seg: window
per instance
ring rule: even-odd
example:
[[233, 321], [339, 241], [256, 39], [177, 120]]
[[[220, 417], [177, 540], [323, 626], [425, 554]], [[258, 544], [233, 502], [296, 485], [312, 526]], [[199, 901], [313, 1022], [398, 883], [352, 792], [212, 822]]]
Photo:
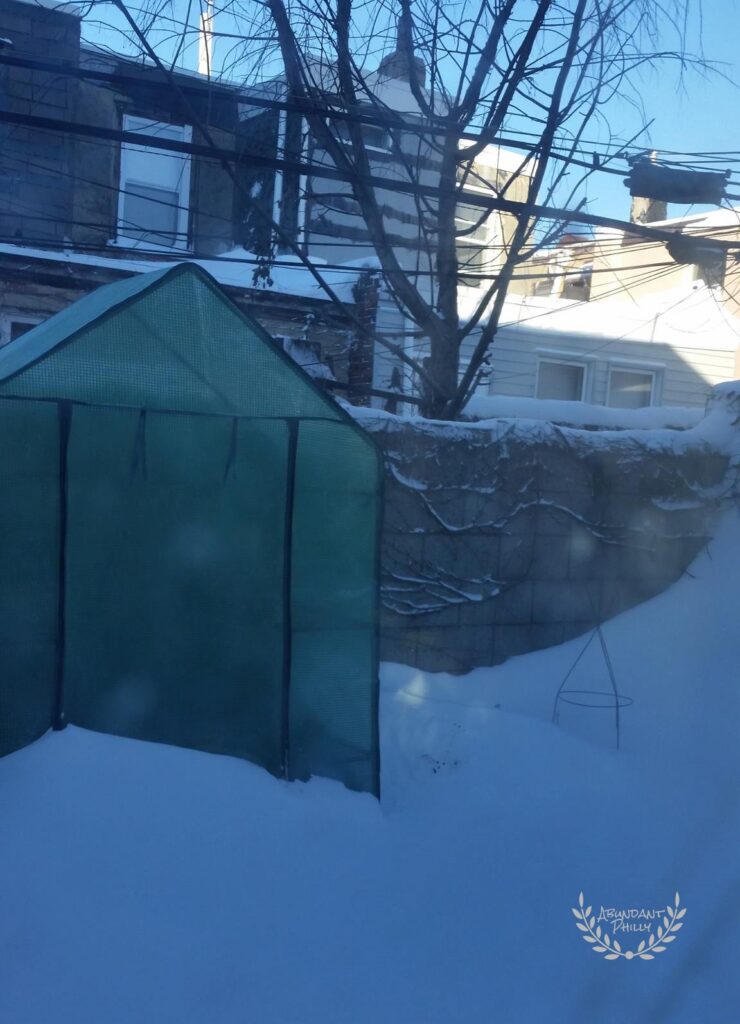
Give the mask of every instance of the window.
[[[188, 237], [190, 174], [190, 157], [184, 154], [124, 143], [121, 148], [121, 164], [118, 218], [118, 240], [122, 244], [181, 249], [187, 247]], [[127, 115], [123, 119], [123, 130], [153, 137], [182, 142], [191, 142], [191, 129], [187, 126], [173, 125]]]
[[589, 300], [590, 294], [592, 271], [592, 265], [585, 265], [579, 268], [567, 271], [565, 274], [561, 296], [563, 298], [585, 301]]
[[391, 147], [391, 140], [388, 132], [381, 128], [368, 125], [364, 125], [363, 130], [365, 144], [368, 149], [375, 149], [383, 151], [390, 151]]
[[481, 275], [485, 272], [487, 251], [485, 246], [489, 238], [489, 223], [482, 218], [489, 216], [489, 211], [482, 207], [464, 203], [459, 203], [456, 209], [457, 253], [460, 283], [469, 287], [481, 287], [484, 282], [479, 277], [473, 278], [465, 276], [465, 272]]
[[[390, 153], [392, 146], [392, 142], [389, 132], [384, 128], [367, 124], [362, 124], [362, 133], [365, 146], [368, 151]], [[343, 145], [351, 147], [352, 143], [349, 124], [340, 122], [334, 126], [337, 138]], [[333, 127], [332, 122], [328, 121], [329, 127]]]
[[532, 289], [532, 293], [537, 296], [547, 295], [551, 295], [556, 292], [556, 288], [558, 277], [550, 272], [549, 267], [544, 273], [540, 273], [535, 280]]
[[[460, 284], [470, 287], [480, 287], [485, 283], [482, 277], [486, 271], [486, 251], [483, 247], [475, 245], [457, 245], [458, 279]], [[474, 274], [476, 277], [468, 277], [467, 274]]]
[[584, 391], [586, 379], [586, 368], [584, 364], [553, 360], [539, 359], [537, 373], [536, 397], [542, 399], [554, 399], [572, 401], [582, 401], [584, 397]]
[[333, 370], [333, 359], [329, 356], [322, 360], [322, 343], [303, 338], [295, 338], [285, 335], [272, 335], [273, 339], [291, 359], [304, 369], [307, 374], [316, 379], [334, 379]]
[[37, 318], [27, 317], [22, 315], [6, 314], [0, 316], [0, 346], [11, 343], [15, 341], [42, 321]]
[[655, 383], [655, 373], [652, 371], [611, 367], [609, 372], [608, 395], [608, 406], [622, 408], [640, 408], [652, 405]]
[[491, 213], [484, 208], [466, 204], [458, 204], [456, 211], [456, 231], [465, 233], [459, 236], [463, 239], [474, 239], [484, 242], [488, 241], [489, 230], [487, 218]]

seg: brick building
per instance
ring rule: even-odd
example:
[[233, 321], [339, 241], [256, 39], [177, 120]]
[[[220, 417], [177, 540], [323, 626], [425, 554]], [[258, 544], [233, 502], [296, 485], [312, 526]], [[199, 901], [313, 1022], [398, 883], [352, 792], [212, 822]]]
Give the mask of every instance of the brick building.
[[[253, 159], [238, 156], [247, 144], [251, 155], [274, 157], [274, 140], [251, 127], [247, 138], [240, 112], [245, 107], [239, 90], [190, 74], [177, 72], [175, 89], [164, 83], [157, 67], [106, 53], [81, 43], [79, 11], [68, 5], [45, 6], [16, 0], [0, 0], [0, 231], [0, 344], [10, 343], [32, 326], [101, 284], [181, 258], [202, 261], [244, 310], [254, 317], [315, 376], [345, 380], [353, 361], [356, 326], [355, 288], [364, 276], [357, 267], [334, 273], [331, 283], [343, 304], [334, 305], [293, 257], [280, 257], [277, 266], [259, 262], [270, 251], [258, 210], [273, 202], [274, 181], [261, 197]], [[207, 146], [202, 128], [219, 147], [234, 156], [232, 177]], [[363, 321], [368, 321], [367, 299], [362, 299]], [[135, 135], [146, 136], [146, 145], [135, 145]], [[367, 366], [359, 369], [361, 381], [368, 381]]]

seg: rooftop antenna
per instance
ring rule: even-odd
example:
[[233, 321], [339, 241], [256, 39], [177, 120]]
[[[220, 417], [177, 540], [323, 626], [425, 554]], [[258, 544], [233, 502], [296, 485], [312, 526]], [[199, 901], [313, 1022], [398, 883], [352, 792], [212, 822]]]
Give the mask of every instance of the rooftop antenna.
[[212, 73], [213, 65], [212, 61], [213, 53], [213, 27], [214, 13], [213, 0], [201, 0], [201, 7], [198, 52], [198, 73], [210, 78]]

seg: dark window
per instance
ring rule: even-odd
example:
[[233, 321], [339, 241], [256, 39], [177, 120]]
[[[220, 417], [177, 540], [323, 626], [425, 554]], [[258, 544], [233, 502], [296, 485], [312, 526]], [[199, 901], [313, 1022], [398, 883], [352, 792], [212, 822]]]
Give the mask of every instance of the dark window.
[[485, 208], [464, 204], [458, 204], [456, 212], [456, 231], [466, 233], [460, 238], [473, 239], [487, 241], [489, 233], [487, 218], [490, 214]]
[[123, 200], [121, 231], [128, 237], [135, 237], [143, 241], [152, 241], [164, 246], [175, 246], [178, 241], [178, 215], [179, 193], [176, 191], [129, 182]]
[[723, 256], [713, 259], [707, 259], [694, 265], [694, 280], [701, 281], [710, 287], [723, 286], [725, 279], [725, 260]]
[[9, 341], [13, 342], [36, 326], [36, 324], [27, 322], [10, 320]]
[[[457, 250], [459, 283], [471, 287], [480, 287], [484, 282], [480, 277], [486, 272], [486, 250], [480, 246], [458, 245]], [[468, 277], [467, 274], [474, 274], [476, 277]]]
[[620, 370], [612, 369], [609, 376], [609, 385], [608, 402], [609, 406], [621, 408], [641, 408], [651, 405], [652, 401], [654, 373], [646, 371]]
[[[362, 133], [365, 145], [370, 150], [376, 150], [384, 152], [390, 152], [391, 148], [391, 139], [388, 131], [380, 127], [367, 124], [362, 124]], [[343, 144], [350, 147], [352, 143], [349, 125], [345, 123], [340, 123], [335, 129], [338, 140]]]
[[555, 399], [573, 401], [579, 401], [583, 399], [583, 394], [585, 375], [585, 369], [584, 365], [556, 361], [540, 360], [538, 368], [537, 389], [537, 397], [543, 399]]

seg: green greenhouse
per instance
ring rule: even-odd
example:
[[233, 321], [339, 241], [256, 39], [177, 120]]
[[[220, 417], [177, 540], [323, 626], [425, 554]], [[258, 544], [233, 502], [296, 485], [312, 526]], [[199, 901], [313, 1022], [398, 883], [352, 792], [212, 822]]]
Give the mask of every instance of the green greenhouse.
[[0, 350], [0, 402], [3, 499], [0, 505], [0, 754], [6, 754], [67, 723], [95, 730], [246, 758], [287, 779], [330, 776], [354, 789], [379, 792], [377, 603], [381, 465], [374, 443], [222, 291], [206, 271], [187, 263], [104, 286]]

